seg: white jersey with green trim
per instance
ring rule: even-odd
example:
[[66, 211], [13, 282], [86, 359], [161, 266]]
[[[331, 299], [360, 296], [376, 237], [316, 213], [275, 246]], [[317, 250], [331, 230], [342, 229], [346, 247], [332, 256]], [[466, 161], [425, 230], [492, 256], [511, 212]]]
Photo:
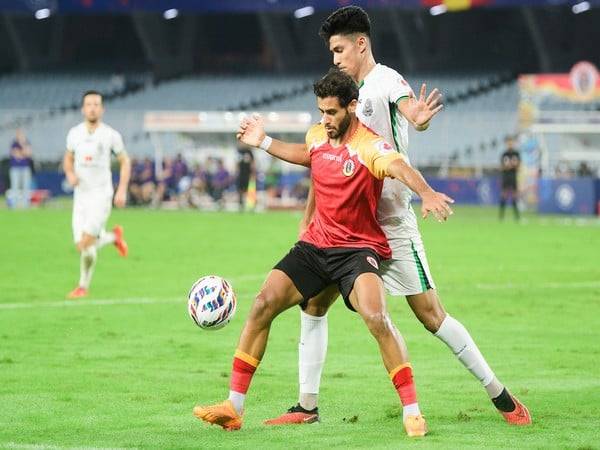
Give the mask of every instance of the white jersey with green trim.
[[[394, 146], [397, 151], [404, 154], [409, 162], [407, 151], [408, 145], [408, 121], [400, 112], [397, 107], [397, 102], [402, 98], [411, 95], [412, 90], [409, 85], [399, 73], [385, 65], [377, 64], [359, 85], [359, 98], [356, 113], [360, 121], [366, 125]], [[409, 237], [419, 236], [416, 218], [410, 204], [412, 193], [402, 182], [386, 177], [378, 208], [378, 220], [389, 241]]]

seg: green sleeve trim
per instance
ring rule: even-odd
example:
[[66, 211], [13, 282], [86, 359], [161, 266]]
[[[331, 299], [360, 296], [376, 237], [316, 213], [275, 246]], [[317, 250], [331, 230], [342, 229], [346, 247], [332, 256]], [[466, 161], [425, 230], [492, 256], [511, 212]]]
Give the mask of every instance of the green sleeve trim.
[[401, 96], [393, 103], [397, 104], [400, 100], [411, 97], [408, 95], [402, 95], [404, 96]]

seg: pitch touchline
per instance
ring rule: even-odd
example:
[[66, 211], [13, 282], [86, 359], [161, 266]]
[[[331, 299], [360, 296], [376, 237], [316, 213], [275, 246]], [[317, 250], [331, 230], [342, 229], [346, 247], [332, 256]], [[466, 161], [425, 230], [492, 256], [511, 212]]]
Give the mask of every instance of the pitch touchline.
[[[95, 306], [127, 305], [130, 304], [158, 304], [185, 303], [185, 294], [180, 297], [156, 298], [148, 298], [144, 297], [138, 298], [105, 299], [81, 300], [64, 300], [52, 302], [30, 303], [0, 303], [0, 310], [40, 308], [44, 307], [53, 308]], [[551, 289], [572, 289], [579, 288], [583, 289], [596, 288], [600, 288], [600, 281], [583, 281], [579, 282], [550, 282], [537, 284], [525, 283], [499, 283], [493, 284], [479, 283], [474, 285], [475, 289], [486, 290], [527, 288], [538, 289], [542, 288]], [[248, 297], [253, 296], [257, 291], [237, 291], [237, 297]], [[244, 279], [258, 279], [259, 275], [249, 275]], [[242, 281], [241, 277], [234, 280]], [[260, 278], [265, 277], [261, 273]]]
[[543, 288], [550, 289], [573, 288], [600, 288], [600, 281], [581, 281], [577, 282], [548, 282], [536, 284], [528, 283], [490, 283], [492, 284], [484, 283], [480, 283], [475, 285], [476, 288], [485, 290], [502, 289], [527, 288]]
[[25, 444], [10, 442], [6, 443], [0, 443], [0, 448], [14, 449], [43, 450], [126, 450], [123, 448], [116, 448], [82, 447], [64, 447], [51, 444]]

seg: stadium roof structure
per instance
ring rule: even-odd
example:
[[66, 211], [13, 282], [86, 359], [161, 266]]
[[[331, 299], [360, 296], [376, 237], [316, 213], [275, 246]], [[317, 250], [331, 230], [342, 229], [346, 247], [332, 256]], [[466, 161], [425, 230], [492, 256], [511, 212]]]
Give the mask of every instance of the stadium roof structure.
[[[294, 11], [305, 8], [312, 10], [333, 10], [341, 6], [345, 6], [348, 2], [337, 0], [321, 0], [308, 3], [300, 0], [206, 0], [200, 1], [194, 0], [59, 0], [3, 0], [0, 4], [0, 10], [16, 12], [34, 12], [44, 8], [56, 13], [107, 13], [116, 12], [123, 13], [139, 11], [163, 11], [171, 9], [176, 9], [183, 12], [249, 12], [266, 11], [277, 12]], [[441, 5], [445, 11], [456, 11], [479, 7], [500, 7], [560, 5], [571, 5], [573, 0], [354, 0], [351, 4], [367, 8], [392, 7], [408, 9], [429, 8]], [[591, 6], [600, 6], [600, 0], [587, 0]]]

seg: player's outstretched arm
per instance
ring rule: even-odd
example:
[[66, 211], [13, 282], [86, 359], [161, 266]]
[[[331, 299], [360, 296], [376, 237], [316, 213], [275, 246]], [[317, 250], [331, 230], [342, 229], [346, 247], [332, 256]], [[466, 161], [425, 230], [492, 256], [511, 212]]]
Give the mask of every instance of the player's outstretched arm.
[[114, 199], [114, 203], [116, 207], [122, 208], [126, 205], [127, 193], [128, 186], [130, 178], [131, 169], [131, 165], [129, 157], [124, 151], [118, 154], [117, 158], [120, 164], [120, 169], [119, 184], [116, 191]]
[[307, 149], [305, 144], [300, 144], [288, 143], [268, 137], [265, 133], [263, 119], [259, 116], [255, 115], [242, 119], [240, 126], [236, 135], [237, 139], [250, 146], [263, 149], [273, 156], [277, 158], [291, 163], [308, 167], [310, 166], [310, 154]]
[[389, 164], [387, 170], [388, 176], [398, 179], [421, 197], [422, 201], [422, 214], [423, 218], [427, 217], [431, 212], [438, 221], [446, 220], [453, 212], [449, 205], [455, 201], [446, 195], [435, 191], [430, 187], [419, 171], [413, 168], [402, 158], [398, 158]]
[[70, 186], [75, 187], [78, 183], [78, 179], [74, 171], [74, 155], [72, 151], [66, 150], [63, 160], [63, 170], [65, 174], [66, 179]]
[[426, 92], [426, 85], [424, 82], [421, 87], [420, 94], [418, 100], [411, 92], [411, 95], [402, 99], [398, 103], [398, 108], [401, 113], [411, 124], [417, 131], [423, 131], [427, 129], [430, 121], [443, 107], [441, 100], [442, 95], [436, 87], [427, 97]]

